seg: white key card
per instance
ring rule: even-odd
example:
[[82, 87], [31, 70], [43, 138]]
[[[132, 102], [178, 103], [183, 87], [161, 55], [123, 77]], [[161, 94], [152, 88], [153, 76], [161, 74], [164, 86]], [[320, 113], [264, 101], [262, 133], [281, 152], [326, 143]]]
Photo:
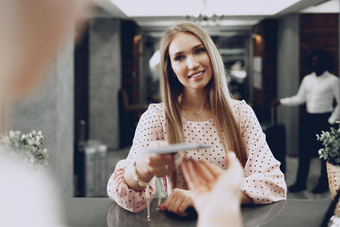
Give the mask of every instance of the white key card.
[[168, 146], [160, 148], [151, 148], [146, 150], [147, 153], [162, 154], [171, 153], [175, 153], [184, 150], [188, 150], [204, 148], [209, 148], [210, 146], [206, 144], [190, 143], [179, 143], [177, 144], [172, 144]]

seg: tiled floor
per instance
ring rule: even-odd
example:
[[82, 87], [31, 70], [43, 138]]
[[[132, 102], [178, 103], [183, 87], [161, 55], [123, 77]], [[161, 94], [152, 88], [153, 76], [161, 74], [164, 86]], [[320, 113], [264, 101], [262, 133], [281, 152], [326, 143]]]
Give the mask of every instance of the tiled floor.
[[[307, 190], [302, 192], [296, 193], [290, 193], [289, 191], [287, 195], [288, 199], [318, 199], [331, 198], [330, 193], [329, 191], [326, 192], [322, 194], [314, 194], [310, 191], [317, 185], [320, 174], [321, 164], [319, 159], [317, 158], [313, 158], [310, 165], [310, 170], [307, 185]], [[287, 185], [287, 186], [291, 185], [296, 182], [295, 181], [297, 170], [298, 162], [298, 158], [294, 157], [286, 157], [286, 173], [285, 177]]]
[[[288, 199], [319, 199], [330, 198], [330, 193], [326, 192], [322, 194], [315, 194], [311, 193], [311, 191], [317, 183], [320, 172], [320, 168], [321, 168], [319, 159], [315, 158], [311, 162], [309, 177], [308, 179], [307, 190], [302, 192], [296, 193], [288, 193]], [[127, 148], [120, 150], [108, 152], [108, 178], [112, 174], [117, 162], [122, 159], [125, 159], [129, 151], [129, 146]], [[296, 172], [297, 171], [298, 159], [295, 157], [286, 157], [286, 174], [285, 176], [287, 185], [289, 186], [295, 182]]]

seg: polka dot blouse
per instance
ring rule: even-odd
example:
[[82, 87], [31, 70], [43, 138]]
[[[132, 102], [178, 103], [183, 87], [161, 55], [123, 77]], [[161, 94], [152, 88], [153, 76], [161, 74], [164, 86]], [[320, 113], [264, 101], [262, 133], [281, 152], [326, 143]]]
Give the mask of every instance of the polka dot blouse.
[[[247, 157], [247, 161], [244, 170], [245, 177], [242, 184], [242, 191], [250, 197], [257, 204], [265, 204], [275, 202], [286, 198], [286, 185], [283, 173], [279, 170], [280, 162], [275, 159], [267, 144], [265, 137], [257, 118], [252, 108], [243, 101], [232, 100], [231, 104], [246, 147]], [[109, 197], [115, 201], [122, 207], [132, 212], [138, 212], [146, 207], [145, 197], [146, 190], [140, 191], [136, 191], [132, 189], [126, 184], [123, 176], [126, 167], [132, 164], [137, 156], [143, 154], [143, 150], [149, 146], [150, 142], [157, 140], [167, 140], [167, 123], [164, 111], [164, 106], [161, 104], [150, 104], [148, 109], [142, 116], [137, 126], [132, 146], [127, 158], [118, 162], [115, 170], [109, 179], [107, 190]], [[202, 122], [193, 122], [183, 118], [182, 119], [184, 134], [186, 142], [209, 144], [211, 148], [187, 151], [187, 157], [194, 159], [206, 160], [219, 166], [225, 170], [225, 152], [219, 137], [214, 119]], [[169, 196], [174, 188], [187, 188], [186, 183], [181, 170], [177, 170], [176, 177], [167, 176], [162, 179], [165, 190]], [[149, 191], [151, 198], [155, 193], [155, 182], [152, 181], [149, 185]]]

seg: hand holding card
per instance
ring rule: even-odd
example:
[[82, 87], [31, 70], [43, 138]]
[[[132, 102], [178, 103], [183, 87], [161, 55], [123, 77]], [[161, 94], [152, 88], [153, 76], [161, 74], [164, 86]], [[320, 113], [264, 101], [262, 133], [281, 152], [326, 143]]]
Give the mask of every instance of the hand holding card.
[[154, 154], [168, 154], [175, 153], [175, 169], [177, 169], [182, 162], [183, 159], [185, 155], [185, 151], [188, 150], [204, 148], [209, 148], [209, 145], [205, 144], [191, 143], [182, 143], [167, 145], [169, 144], [162, 143], [161, 140], [158, 144], [157, 142], [158, 147], [153, 147], [146, 150], [147, 153]]

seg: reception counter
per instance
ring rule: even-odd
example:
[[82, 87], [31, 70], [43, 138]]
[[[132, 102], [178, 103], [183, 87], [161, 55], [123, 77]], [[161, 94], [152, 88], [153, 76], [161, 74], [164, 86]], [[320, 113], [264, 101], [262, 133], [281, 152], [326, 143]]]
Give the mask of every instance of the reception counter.
[[[146, 217], [146, 209], [138, 213], [134, 214], [121, 208], [114, 202], [107, 198], [71, 198], [65, 200], [65, 213], [67, 226], [82, 227], [99, 227], [103, 226], [113, 227], [120, 226], [124, 227], [135, 226], [164, 226], [168, 227], [175, 226], [196, 226], [196, 219], [191, 219], [185, 220], [170, 216], [156, 209], [157, 203], [155, 199], [151, 205], [151, 219], [149, 222]], [[242, 213], [244, 226], [254, 227], [255, 226], [277, 227], [284, 226], [294, 227], [307, 226], [311, 227], [320, 225], [331, 201], [327, 200], [288, 200], [268, 205], [250, 206], [242, 206]]]

